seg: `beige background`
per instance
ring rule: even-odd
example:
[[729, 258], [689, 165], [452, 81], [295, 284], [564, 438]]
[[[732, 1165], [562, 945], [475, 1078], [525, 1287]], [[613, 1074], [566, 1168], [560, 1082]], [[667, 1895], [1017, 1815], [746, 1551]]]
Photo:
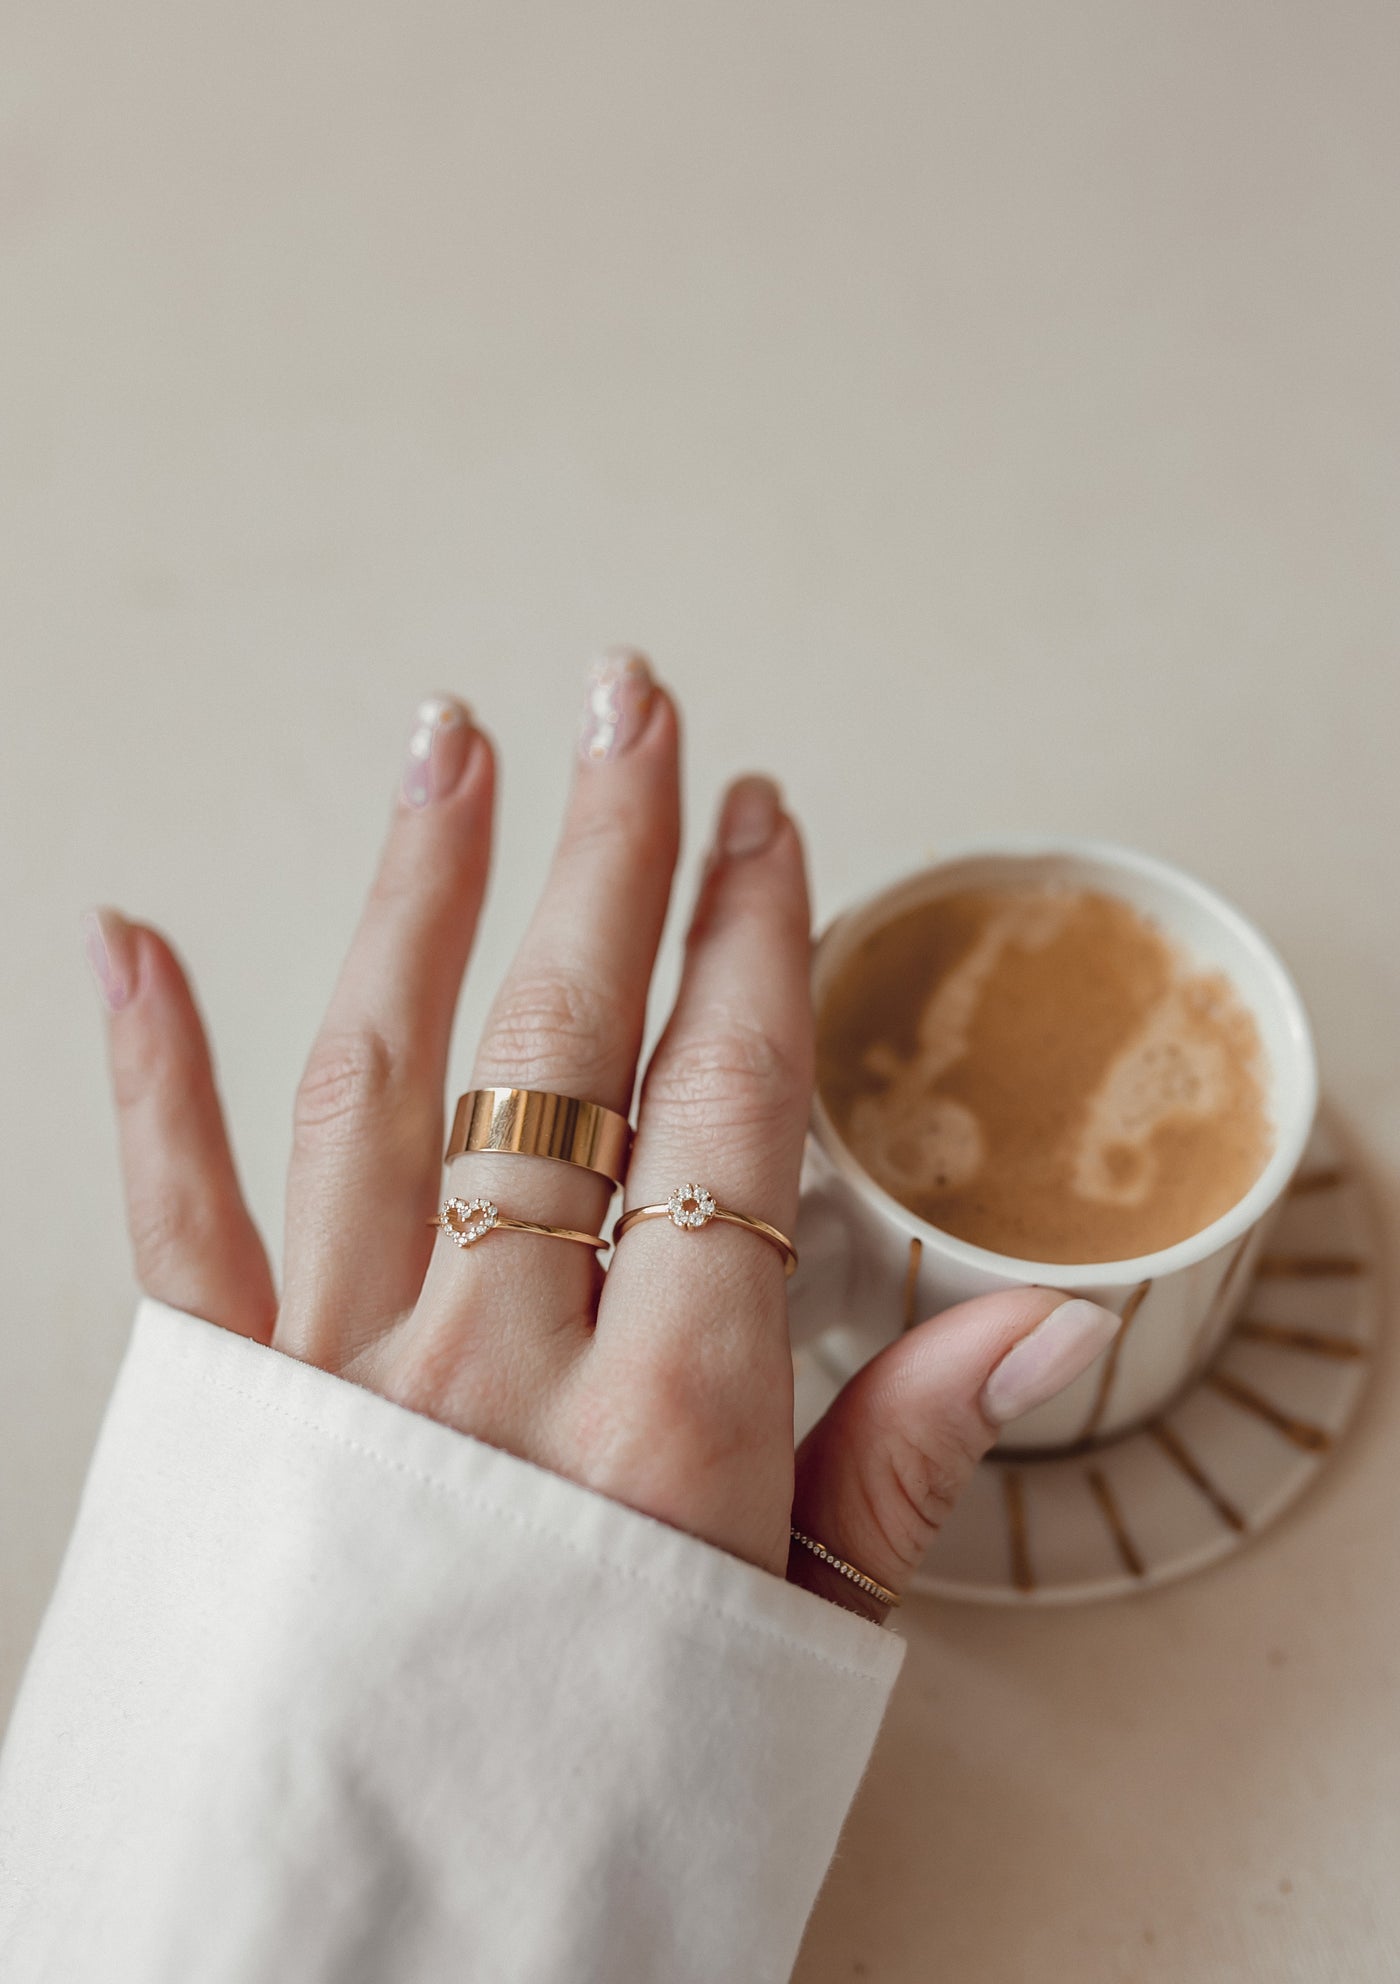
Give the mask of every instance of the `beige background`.
[[[76, 943], [80, 909], [100, 898], [164, 923], [190, 958], [211, 1019], [252, 1199], [275, 1236], [291, 1090], [377, 846], [415, 697], [442, 684], [471, 697], [505, 750], [502, 862], [459, 1033], [459, 1070], [554, 833], [583, 661], [606, 638], [647, 643], [686, 699], [694, 828], [728, 772], [772, 766], [808, 823], [822, 915], [955, 836], [1013, 826], [1111, 835], [1181, 860], [1233, 895], [1280, 943], [1315, 1013], [1328, 1089], [1369, 1158], [1393, 1245], [1400, 1202], [1400, 932], [1395, 915], [1400, 161], [1393, 6], [1260, 4], [528, 6], [11, 1], [0, 62], [0, 643], [4, 672], [3, 1210], [8, 1293], [0, 1340], [0, 1692], [8, 1700], [49, 1588], [132, 1307], [96, 1003]], [[914, 1606], [907, 1677], [808, 1939], [802, 1981], [1391, 1980], [1400, 1970], [1400, 1572], [1394, 1367], [1385, 1362], [1359, 1431], [1308, 1501], [1233, 1565], [1150, 1599], [1053, 1616]]]

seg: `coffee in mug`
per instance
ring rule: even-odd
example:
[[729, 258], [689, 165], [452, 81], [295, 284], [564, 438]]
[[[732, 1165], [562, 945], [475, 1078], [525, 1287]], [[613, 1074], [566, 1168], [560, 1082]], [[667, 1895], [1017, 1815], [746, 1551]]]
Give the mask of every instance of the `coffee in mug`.
[[1123, 1261], [1169, 1247], [1210, 1225], [1246, 1195], [1274, 1147], [1263, 1048], [1253, 1014], [1222, 971], [1201, 969], [1157, 922], [1114, 893], [1066, 886], [962, 888], [907, 908], [863, 937], [826, 989], [818, 1016], [818, 1082], [826, 1110], [856, 1159], [885, 1190], [931, 1225], [997, 1254], [1044, 1262]]
[[1312, 1127], [1318, 1083], [1309, 1023], [1295, 985], [1261, 932], [1203, 882], [1148, 855], [1122, 846], [1024, 836], [962, 848], [858, 903], [828, 925], [814, 949], [811, 977], [820, 1059], [796, 1234], [800, 1263], [788, 1289], [794, 1346], [811, 1346], [826, 1381], [843, 1379], [902, 1331], [970, 1296], [1030, 1282], [1119, 1310], [1125, 1325], [1099, 1362], [1055, 1399], [1001, 1429], [999, 1451], [1045, 1452], [1111, 1438], [1159, 1411], [1208, 1364], [1233, 1322]]

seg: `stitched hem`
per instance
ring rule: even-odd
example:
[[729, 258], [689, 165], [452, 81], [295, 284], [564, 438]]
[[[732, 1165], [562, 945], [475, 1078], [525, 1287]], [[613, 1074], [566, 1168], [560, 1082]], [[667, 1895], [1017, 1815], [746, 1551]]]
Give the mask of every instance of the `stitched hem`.
[[[831, 1670], [889, 1691], [894, 1678], [849, 1664], [810, 1645], [775, 1626], [764, 1624], [722, 1605], [706, 1605], [638, 1567], [618, 1561], [604, 1549], [590, 1550], [566, 1533], [476, 1489], [469, 1489], [413, 1466], [304, 1413], [293, 1410], [237, 1383], [216, 1368], [206, 1380], [226, 1395], [242, 1399], [277, 1418], [311, 1431], [330, 1443], [360, 1455], [464, 1507], [469, 1507], [561, 1547], [575, 1557], [600, 1564], [614, 1575], [653, 1592], [673, 1610], [714, 1616], [758, 1639], [766, 1639]], [[641, 1522], [652, 1523], [691, 1544], [717, 1548], [582, 1485], [432, 1419], [429, 1415], [413, 1415], [449, 1434], [487, 1449], [495, 1457], [548, 1474], [551, 1480], [593, 1497]], [[362, 1386], [353, 1387], [360, 1396], [410, 1412]], [[352, 1382], [317, 1366], [300, 1365], [324, 1378], [348, 1385]], [[897, 1640], [898, 1636], [872, 1621], [861, 1621], [887, 1640]], [[214, 1329], [219, 1327], [185, 1311], [170, 1311]], [[755, 1566], [745, 1566], [756, 1575], [765, 1575]], [[257, 1344], [277, 1357], [285, 1354]], [[171, 1304], [157, 1304], [159, 1310], [171, 1310]], [[821, 1604], [818, 1594], [804, 1594]]]

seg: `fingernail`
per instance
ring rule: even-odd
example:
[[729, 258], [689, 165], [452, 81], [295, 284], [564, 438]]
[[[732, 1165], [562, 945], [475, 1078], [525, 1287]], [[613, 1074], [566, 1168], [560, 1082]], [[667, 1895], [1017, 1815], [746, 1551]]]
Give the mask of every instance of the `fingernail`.
[[103, 1001], [109, 1011], [117, 1011], [129, 1002], [135, 987], [136, 967], [134, 936], [130, 925], [113, 909], [102, 907], [87, 910], [80, 921], [84, 947]]
[[1006, 1354], [994, 1368], [983, 1389], [980, 1404], [986, 1417], [998, 1425], [1016, 1418], [1049, 1401], [1080, 1376], [1111, 1341], [1121, 1326], [1121, 1317], [1086, 1299], [1067, 1299]]
[[408, 745], [401, 787], [402, 798], [409, 805], [418, 809], [450, 792], [463, 772], [475, 731], [470, 710], [458, 699], [446, 696], [431, 696], [419, 704]]
[[644, 727], [653, 701], [655, 682], [647, 659], [637, 651], [620, 647], [609, 650], [591, 667], [579, 731], [579, 752], [583, 762], [599, 762], [618, 757], [632, 745]]
[[761, 776], [748, 776], [738, 780], [729, 788], [722, 807], [717, 836], [719, 846], [724, 855], [741, 857], [758, 853], [770, 843], [776, 832], [781, 815], [782, 800], [779, 788], [771, 779]]

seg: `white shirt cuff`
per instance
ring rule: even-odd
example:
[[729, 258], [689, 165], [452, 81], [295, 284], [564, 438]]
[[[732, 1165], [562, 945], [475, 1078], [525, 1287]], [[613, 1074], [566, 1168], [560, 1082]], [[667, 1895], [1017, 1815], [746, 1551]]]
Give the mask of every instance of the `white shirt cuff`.
[[0, 1757], [0, 1973], [12, 1984], [239, 1984], [446, 1980], [757, 1984], [786, 1977], [904, 1655], [900, 1638], [690, 1536], [321, 1370], [144, 1297], [85, 1483], [78, 1517]]

